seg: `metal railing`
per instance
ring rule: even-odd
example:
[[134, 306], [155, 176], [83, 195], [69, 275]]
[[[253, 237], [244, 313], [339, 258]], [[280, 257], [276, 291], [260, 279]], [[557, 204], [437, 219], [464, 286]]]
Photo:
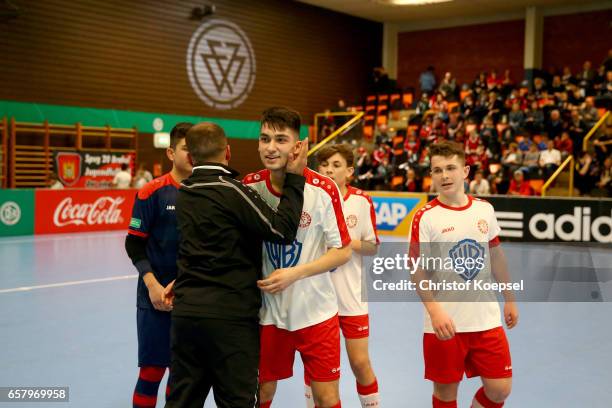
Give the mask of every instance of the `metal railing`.
[[[344, 134], [358, 124], [363, 117], [365, 113], [363, 112], [353, 112], [354, 116], [340, 127], [333, 132], [328, 136], [311, 148], [308, 153], [308, 157], [312, 156], [315, 153], [322, 147], [329, 142], [335, 138]], [[317, 119], [317, 115], [325, 116], [334, 115], [333, 114], [319, 114], [315, 115], [315, 126], [318, 126]]]
[[574, 159], [573, 155], [569, 155], [565, 160], [551, 176], [543, 185], [541, 191], [541, 195], [542, 197], [546, 196], [546, 192], [548, 188], [568, 165], [570, 166], [569, 185], [569, 189], [568, 196], [571, 197], [573, 196], [574, 188]]
[[588, 143], [590, 139], [596, 132], [599, 128], [606, 120], [609, 116], [610, 115], [610, 111], [606, 111], [606, 113], [604, 114], [587, 134], [584, 138], [583, 141], [583, 151], [587, 152]]

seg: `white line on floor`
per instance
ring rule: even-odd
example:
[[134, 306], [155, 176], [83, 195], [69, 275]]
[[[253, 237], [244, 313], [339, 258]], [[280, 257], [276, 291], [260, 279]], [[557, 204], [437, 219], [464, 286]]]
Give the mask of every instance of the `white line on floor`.
[[64, 282], [51, 284], [31, 286], [4, 289], [0, 289], [0, 294], [16, 292], [32, 291], [33, 290], [51, 288], [70, 286], [76, 285], [114, 281], [120, 280], [133, 279], [138, 277], [138, 275], [126, 275], [104, 278]]

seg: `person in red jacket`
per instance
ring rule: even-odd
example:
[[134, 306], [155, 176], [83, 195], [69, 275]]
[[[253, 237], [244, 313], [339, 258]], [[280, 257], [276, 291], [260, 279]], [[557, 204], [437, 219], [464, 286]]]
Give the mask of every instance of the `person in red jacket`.
[[516, 170], [514, 173], [514, 177], [510, 184], [508, 191], [508, 195], [530, 196], [534, 194], [532, 189], [528, 182], [525, 181], [523, 172], [520, 170]]

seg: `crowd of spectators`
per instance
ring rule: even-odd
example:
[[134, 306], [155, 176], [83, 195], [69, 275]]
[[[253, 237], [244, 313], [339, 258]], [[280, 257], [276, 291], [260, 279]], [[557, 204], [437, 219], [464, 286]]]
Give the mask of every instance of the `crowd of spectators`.
[[[428, 174], [429, 161], [428, 148], [430, 144], [444, 140], [454, 141], [465, 145], [466, 159], [471, 169], [465, 189], [476, 194], [505, 194], [528, 195], [537, 194], [533, 180], [547, 180], [570, 154], [575, 158], [575, 186], [582, 195], [611, 196], [612, 123], [605, 123], [592, 139], [592, 148], [583, 151], [583, 138], [597, 122], [601, 113], [595, 105], [595, 100], [610, 100], [612, 96], [612, 49], [598, 70], [593, 70], [589, 61], [585, 62], [581, 71], [572, 73], [568, 66], [557, 72], [550, 72], [535, 78], [531, 84], [526, 81], [516, 83], [507, 69], [500, 77], [495, 70], [479, 73], [471, 84], [458, 85], [451, 72], [446, 72], [438, 83], [433, 66], [429, 67], [420, 77], [420, 94], [412, 107], [416, 112], [405, 129], [393, 129], [384, 124], [377, 126], [372, 145], [357, 147], [354, 183], [365, 189], [409, 191], [429, 191]], [[330, 121], [330, 130], [338, 126]], [[335, 111], [344, 108], [344, 101]]]

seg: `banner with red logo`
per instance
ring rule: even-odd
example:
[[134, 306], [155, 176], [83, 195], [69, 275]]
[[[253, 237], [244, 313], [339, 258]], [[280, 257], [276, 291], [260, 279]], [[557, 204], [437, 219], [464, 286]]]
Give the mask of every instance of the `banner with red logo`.
[[91, 188], [110, 188], [112, 184], [115, 174], [119, 172], [122, 164], [127, 164], [131, 172], [134, 162], [132, 153], [117, 153], [90, 151], [54, 151], [54, 170], [62, 184], [67, 187], [80, 188], [80, 187]]
[[62, 190], [35, 190], [35, 234], [101, 231], [114, 230], [127, 230], [131, 217], [131, 213], [135, 198], [136, 190], [97, 190], [66, 189]]

